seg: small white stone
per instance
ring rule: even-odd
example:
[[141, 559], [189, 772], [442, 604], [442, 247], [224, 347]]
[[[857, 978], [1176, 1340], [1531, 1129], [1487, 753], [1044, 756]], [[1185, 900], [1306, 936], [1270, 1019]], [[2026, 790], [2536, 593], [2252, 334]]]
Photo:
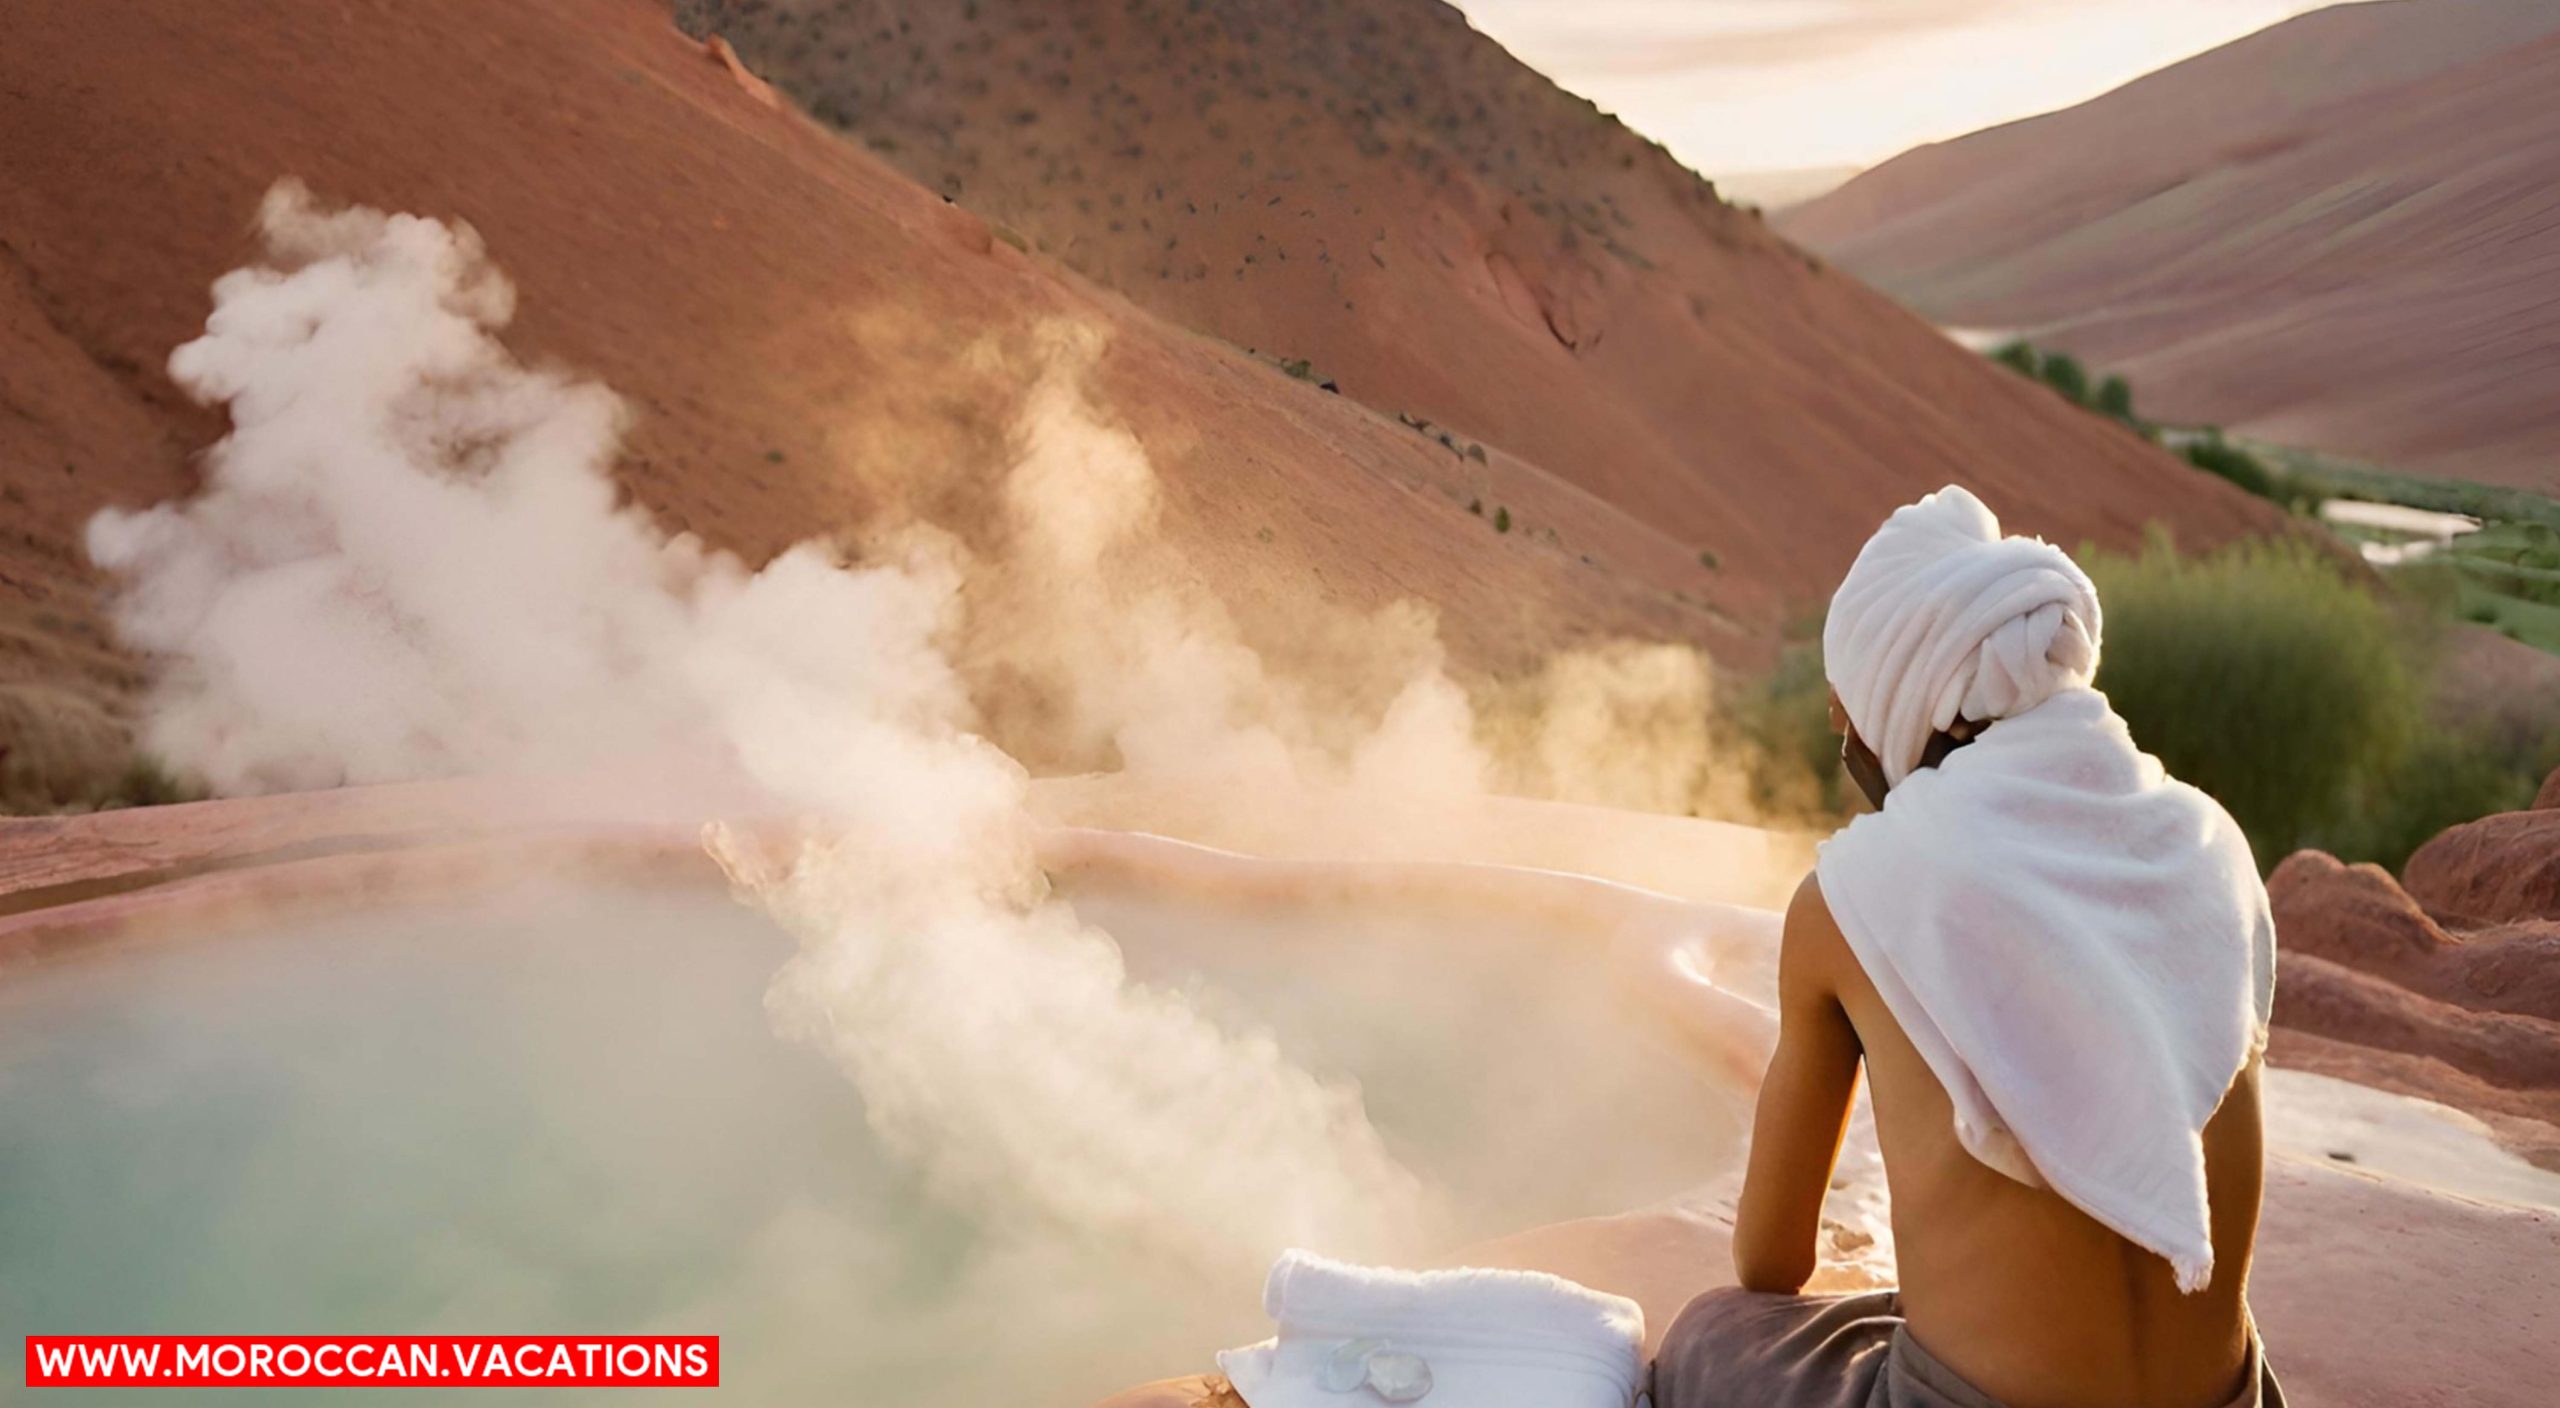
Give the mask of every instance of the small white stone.
[[1350, 1393], [1369, 1383], [1369, 1361], [1371, 1356], [1385, 1347], [1385, 1341], [1374, 1338], [1365, 1338], [1346, 1342], [1338, 1347], [1322, 1366], [1319, 1377], [1322, 1388], [1335, 1393]]
[[1408, 1352], [1382, 1349], [1368, 1356], [1367, 1384], [1386, 1402], [1399, 1404], [1413, 1402], [1426, 1396], [1434, 1385], [1429, 1365], [1421, 1356]]

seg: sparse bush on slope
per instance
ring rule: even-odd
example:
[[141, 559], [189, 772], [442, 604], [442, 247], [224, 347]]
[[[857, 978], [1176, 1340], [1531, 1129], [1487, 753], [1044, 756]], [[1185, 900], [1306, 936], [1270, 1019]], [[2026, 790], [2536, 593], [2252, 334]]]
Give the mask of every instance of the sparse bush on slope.
[[2256, 496], [2271, 499], [2281, 499], [2281, 490], [2274, 473], [2254, 456], [2225, 442], [2218, 433], [2210, 432], [2185, 446], [2183, 453], [2190, 463]]
[[2041, 373], [2041, 357], [2032, 344], [2024, 340], [2014, 340], [2003, 344], [1990, 354], [1991, 359], [2029, 378], [2038, 378]]
[[2044, 356], [2041, 371], [2042, 378], [2067, 400], [2085, 407], [2090, 404], [2090, 382], [2086, 368], [2076, 359], [2062, 352]]
[[1785, 647], [1770, 672], [1728, 692], [1722, 702], [1722, 720], [1741, 745], [1738, 751], [1750, 772], [1750, 797], [1762, 815], [1783, 820], [1801, 818], [1818, 827], [1844, 819], [1851, 811], [1850, 790], [1839, 763], [1840, 741], [1829, 728], [1828, 693], [1817, 620], [1809, 631]]
[[2137, 422], [2130, 383], [2120, 374], [2109, 374], [2099, 383], [2092, 407], [2101, 413], [2129, 424]]
[[2251, 543], [2192, 559], [2157, 540], [2140, 555], [2085, 554], [2107, 614], [2099, 683], [2144, 749], [2158, 756], [2171, 773], [2217, 797], [2239, 821], [2264, 866], [2304, 844], [2327, 844], [2393, 801], [2388, 788], [2400, 780], [2420, 723], [2420, 693], [2398, 639], [2399, 625], [2375, 597], [2304, 543]]
[[38, 682], [0, 683], [0, 814], [33, 814], [95, 810], [201, 799], [205, 795], [200, 786], [175, 777], [150, 757], [135, 752], [124, 726], [94, 703], [71, 692]]

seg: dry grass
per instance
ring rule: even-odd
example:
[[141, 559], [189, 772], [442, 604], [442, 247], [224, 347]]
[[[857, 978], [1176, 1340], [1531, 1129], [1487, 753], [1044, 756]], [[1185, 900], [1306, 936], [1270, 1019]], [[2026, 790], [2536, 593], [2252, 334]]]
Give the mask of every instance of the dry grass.
[[136, 752], [126, 725], [98, 705], [69, 690], [41, 683], [0, 682], [0, 814], [24, 814], [96, 810], [194, 800], [202, 791], [172, 775], [155, 761]]

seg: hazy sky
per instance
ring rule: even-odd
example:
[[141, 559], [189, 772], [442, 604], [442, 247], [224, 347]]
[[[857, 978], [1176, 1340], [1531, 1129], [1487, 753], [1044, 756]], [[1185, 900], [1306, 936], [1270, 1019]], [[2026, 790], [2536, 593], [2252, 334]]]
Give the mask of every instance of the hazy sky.
[[1799, 167], [1871, 164], [1911, 146], [2075, 103], [2149, 71], [2332, 0], [1453, 0], [1474, 24], [1527, 62], [1656, 139], [1705, 175]]

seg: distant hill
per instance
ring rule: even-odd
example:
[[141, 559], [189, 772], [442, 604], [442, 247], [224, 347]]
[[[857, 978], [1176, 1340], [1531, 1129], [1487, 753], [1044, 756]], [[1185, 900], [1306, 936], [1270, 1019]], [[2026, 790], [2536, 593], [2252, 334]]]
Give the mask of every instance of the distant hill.
[[2560, 491], [2560, 6], [2544, 0], [2383, 0], [2316, 11], [2161, 71], [2077, 107], [1914, 150], [1783, 216], [1780, 228], [1946, 325], [2024, 331], [2131, 377], [2148, 410], [2457, 477]]
[[1759, 208], [1773, 214], [1807, 202], [1839, 188], [1864, 169], [1856, 166], [1830, 166], [1722, 173], [1715, 177], [1716, 188], [1728, 201]]

